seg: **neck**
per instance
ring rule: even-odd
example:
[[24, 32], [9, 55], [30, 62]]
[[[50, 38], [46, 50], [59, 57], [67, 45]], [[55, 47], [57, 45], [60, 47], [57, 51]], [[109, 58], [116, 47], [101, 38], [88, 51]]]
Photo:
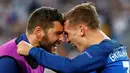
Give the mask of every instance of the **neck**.
[[78, 49], [81, 54], [86, 48], [87, 48], [92, 45], [97, 44], [98, 44], [102, 41], [106, 39], [110, 39], [108, 36], [103, 33], [100, 29], [92, 30], [90, 29], [89, 31], [84, 34], [88, 33], [87, 34], [87, 35], [84, 36], [81, 43], [82, 43], [82, 47], [81, 45], [79, 49]]
[[26, 33], [27, 38], [31, 45], [34, 46], [40, 45], [39, 44], [39, 43], [36, 38], [33, 34]]

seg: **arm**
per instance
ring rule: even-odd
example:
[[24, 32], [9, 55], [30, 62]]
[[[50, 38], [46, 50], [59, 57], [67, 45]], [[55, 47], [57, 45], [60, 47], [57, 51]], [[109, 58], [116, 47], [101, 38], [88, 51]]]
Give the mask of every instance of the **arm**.
[[[86, 72], [93, 71], [104, 66], [106, 62], [106, 60], [108, 56], [108, 54], [113, 50], [104, 50], [97, 47], [92, 47], [90, 48], [85, 52], [75, 58], [71, 60], [70, 59], [59, 56], [54, 55], [45, 51], [45, 50], [33, 47], [29, 52], [29, 55], [35, 58], [39, 64], [43, 66], [51, 69], [60, 71], [61, 72], [67, 73], [82, 72]], [[95, 49], [92, 49], [93, 48]]]
[[16, 63], [14, 59], [9, 57], [4, 57], [0, 58], [0, 73], [20, 73], [19, 68]]

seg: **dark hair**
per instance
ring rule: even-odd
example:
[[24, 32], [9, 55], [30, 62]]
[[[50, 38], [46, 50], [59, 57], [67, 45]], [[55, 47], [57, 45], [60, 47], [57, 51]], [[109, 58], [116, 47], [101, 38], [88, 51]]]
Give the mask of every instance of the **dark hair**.
[[51, 22], [56, 21], [58, 21], [62, 23], [63, 26], [62, 20], [63, 22], [62, 17], [62, 15], [57, 9], [49, 7], [44, 6], [42, 7], [37, 9], [32, 13], [28, 19], [28, 24], [27, 31], [28, 33], [32, 33], [36, 26], [40, 26], [41, 28], [45, 30], [49, 28], [53, 27], [53, 23]]
[[67, 20], [71, 21], [70, 22], [70, 24], [75, 24], [75, 25], [83, 23], [83, 24], [87, 24], [85, 25], [87, 26], [94, 29], [97, 28], [99, 28], [99, 22], [98, 17], [95, 6], [94, 7], [93, 3], [89, 2], [90, 3], [84, 3], [76, 6], [67, 13], [66, 16]]

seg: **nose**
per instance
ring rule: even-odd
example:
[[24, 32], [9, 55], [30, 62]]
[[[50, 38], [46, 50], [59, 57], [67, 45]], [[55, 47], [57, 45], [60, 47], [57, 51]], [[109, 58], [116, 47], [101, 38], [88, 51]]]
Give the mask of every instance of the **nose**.
[[64, 35], [65, 39], [66, 40], [64, 41], [69, 43], [70, 41], [67, 35]]
[[59, 39], [60, 41], [65, 42], [65, 39], [64, 34], [61, 34], [59, 37]]

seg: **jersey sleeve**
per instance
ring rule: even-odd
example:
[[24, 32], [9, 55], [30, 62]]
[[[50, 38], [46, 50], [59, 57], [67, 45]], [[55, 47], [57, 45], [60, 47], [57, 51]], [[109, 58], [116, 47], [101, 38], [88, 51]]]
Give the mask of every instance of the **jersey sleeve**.
[[1, 58], [0, 59], [0, 73], [20, 73], [20, 71], [18, 65], [17, 65], [15, 60], [13, 58], [3, 57]]
[[84, 72], [88, 72], [93, 71], [104, 66], [107, 60], [106, 60], [109, 54], [112, 50], [111, 49], [107, 50], [104, 51], [104, 50], [94, 46], [95, 47], [92, 47], [88, 49], [81, 54], [75, 58], [74, 59], [70, 59], [63, 57], [51, 54], [52, 53], [49, 53], [42, 49], [36, 48], [34, 47], [30, 50], [29, 55], [36, 59], [39, 64], [45, 67], [55, 70], [65, 73], [70, 73], [81, 72], [79, 73]]

